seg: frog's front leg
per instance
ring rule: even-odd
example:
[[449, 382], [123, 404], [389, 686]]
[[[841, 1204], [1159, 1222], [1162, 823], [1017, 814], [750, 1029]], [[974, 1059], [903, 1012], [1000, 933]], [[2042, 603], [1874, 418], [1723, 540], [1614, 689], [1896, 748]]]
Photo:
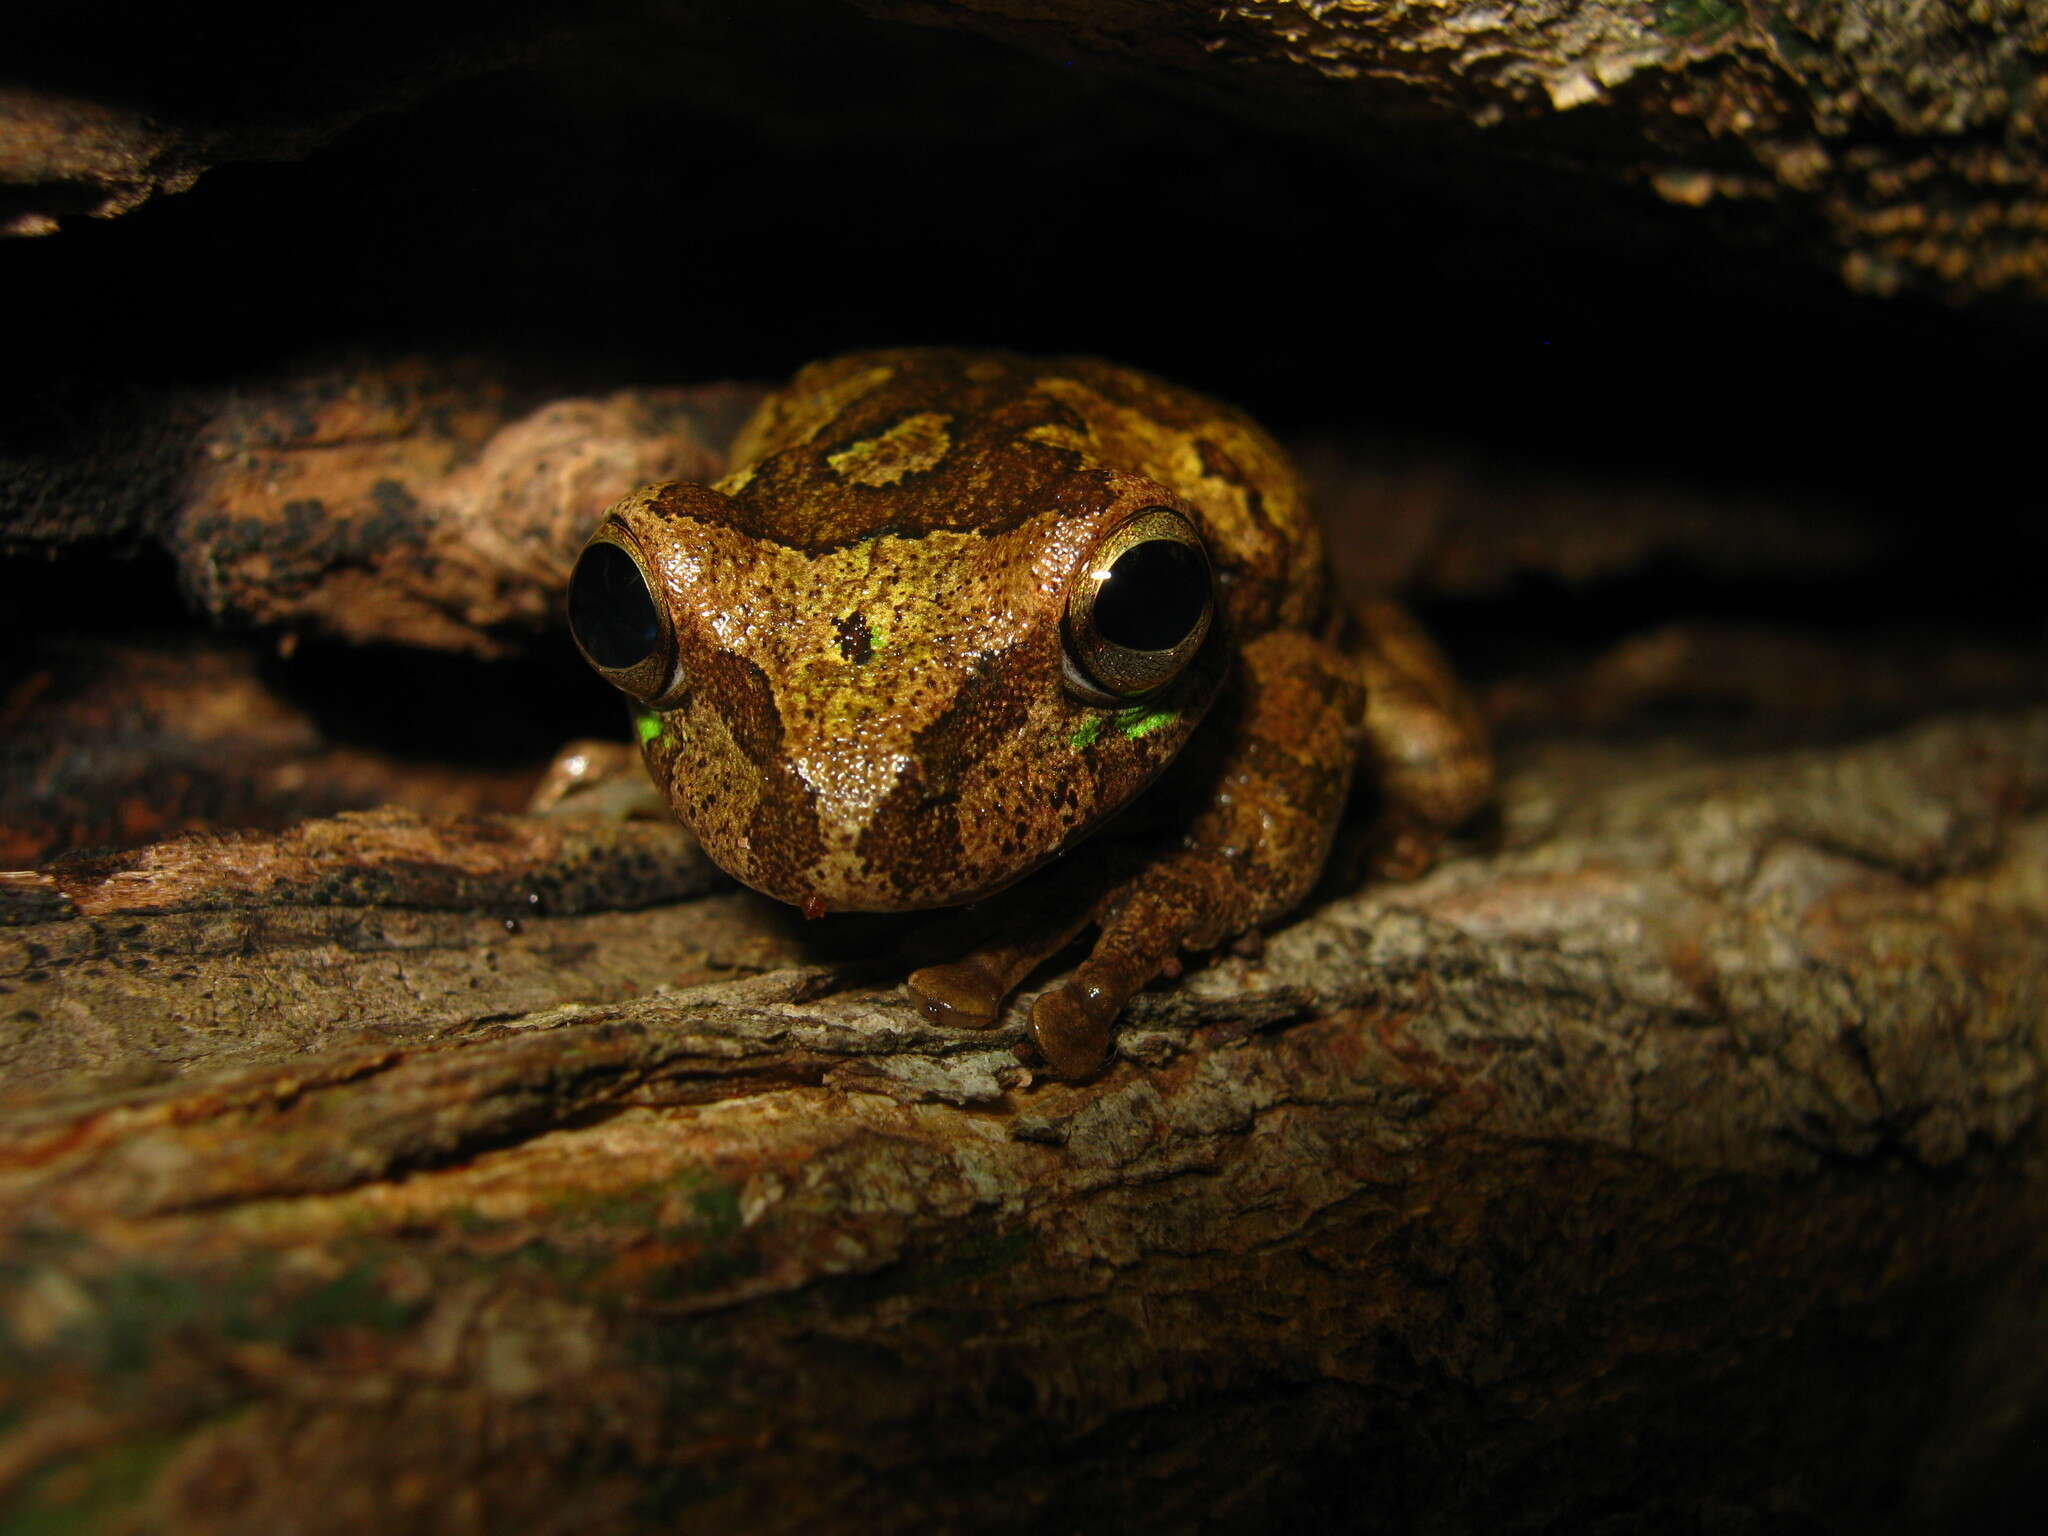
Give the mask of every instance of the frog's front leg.
[[[931, 1021], [954, 1027], [982, 1029], [994, 1024], [1005, 1000], [1035, 968], [1068, 945], [1095, 920], [1095, 904], [1104, 889], [1117, 883], [1116, 873], [1106, 873], [1093, 847], [1080, 860], [1062, 863], [997, 896], [973, 913], [974, 924], [941, 923], [937, 931], [920, 935], [919, 946], [927, 953], [952, 952], [959, 957], [919, 968], [908, 977], [907, 988]], [[968, 932], [1001, 935], [976, 942]], [[1114, 855], [1120, 865], [1138, 862]]]
[[1104, 898], [1095, 911], [1100, 931], [1092, 952], [1069, 980], [1038, 998], [1030, 1019], [1033, 1040], [1054, 1070], [1075, 1077], [1098, 1068], [1107, 1053], [1113, 1023], [1133, 992], [1177, 964], [1181, 950], [1208, 950], [1286, 912], [1307, 894], [1322, 866], [1345, 802], [1358, 752], [1365, 699], [1357, 665], [1335, 647], [1299, 631], [1277, 631], [1247, 645], [1230, 695], [1218, 703], [1225, 729], [1214, 734], [1205, 788], [1206, 798], [1179, 843]]
[[1177, 842], [1142, 861], [1134, 872], [1099, 886], [1093, 902], [1034, 932], [912, 976], [911, 989], [936, 1016], [940, 1004], [951, 1014], [963, 993], [977, 998], [988, 1015], [1030, 967], [1092, 922], [1100, 929], [1091, 953], [1070, 979], [1038, 998], [1030, 1020], [1034, 1043], [1054, 1070], [1071, 1077], [1095, 1071], [1106, 1055], [1113, 1022], [1133, 992], [1177, 965], [1181, 951], [1209, 949], [1288, 910], [1305, 895], [1321, 867], [1348, 791], [1364, 704], [1357, 666], [1336, 648], [1301, 632], [1283, 631], [1260, 637], [1245, 648], [1231, 688], [1213, 712], [1165, 791], [1192, 790], [1202, 801]]

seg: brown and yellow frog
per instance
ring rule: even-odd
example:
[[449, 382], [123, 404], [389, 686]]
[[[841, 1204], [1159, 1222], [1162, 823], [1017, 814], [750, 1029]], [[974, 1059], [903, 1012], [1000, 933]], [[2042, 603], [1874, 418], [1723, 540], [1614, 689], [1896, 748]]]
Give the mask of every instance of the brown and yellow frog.
[[732, 472], [714, 485], [670, 483], [637, 490], [613, 507], [579, 559], [569, 595], [572, 630], [589, 663], [633, 700], [647, 767], [674, 811], [724, 870], [807, 913], [925, 909], [981, 901], [1040, 871], [1001, 911], [994, 942], [911, 975], [908, 989], [934, 1019], [986, 1026], [1032, 968], [1092, 926], [1092, 953], [1032, 1007], [1031, 1037], [1054, 1070], [1082, 1076], [1104, 1061], [1115, 1018], [1135, 989], [1296, 906], [1318, 875], [1361, 760], [1381, 794], [1380, 868], [1413, 875], [1490, 791], [1491, 760], [1475, 713], [1434, 647], [1392, 603], [1352, 611], [1334, 599], [1320, 537], [1293, 467], [1265, 432], [1239, 412], [1147, 375], [1093, 359], [898, 349], [816, 362], [764, 402], [735, 444]]

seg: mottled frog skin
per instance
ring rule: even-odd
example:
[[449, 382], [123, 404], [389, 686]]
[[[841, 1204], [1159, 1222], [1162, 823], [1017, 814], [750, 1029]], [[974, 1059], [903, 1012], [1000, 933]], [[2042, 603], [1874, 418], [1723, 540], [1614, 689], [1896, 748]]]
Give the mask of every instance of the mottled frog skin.
[[1241, 413], [1165, 382], [1100, 360], [898, 349], [813, 363], [763, 404], [734, 447], [733, 471], [715, 485], [652, 485], [618, 502], [584, 551], [571, 591], [572, 628], [592, 665], [633, 699], [647, 767], [676, 814], [727, 872], [808, 912], [921, 909], [981, 901], [1042, 870], [997, 906], [996, 941], [912, 975], [909, 990], [935, 1019], [985, 1025], [1034, 966], [1092, 926], [1095, 947], [1073, 976], [1038, 998], [1030, 1021], [1036, 1047], [1058, 1072], [1081, 1076], [1104, 1061], [1116, 1015], [1138, 986], [1288, 911], [1314, 882], [1361, 762], [1381, 792], [1380, 866], [1411, 875], [1490, 790], [1491, 762], [1475, 715], [1433, 647], [1391, 603], [1353, 614], [1333, 601], [1320, 536], [1293, 468], [1270, 437]]

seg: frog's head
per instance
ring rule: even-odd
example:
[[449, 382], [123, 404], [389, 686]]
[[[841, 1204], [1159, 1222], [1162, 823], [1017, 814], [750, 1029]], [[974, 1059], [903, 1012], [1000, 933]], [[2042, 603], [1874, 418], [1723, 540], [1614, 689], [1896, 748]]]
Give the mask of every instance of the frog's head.
[[861, 485], [822, 486], [776, 457], [715, 487], [671, 483], [638, 491], [615, 505], [578, 560], [568, 601], [572, 628], [587, 661], [632, 700], [648, 767], [677, 814], [720, 866], [749, 885], [810, 912], [913, 909], [971, 901], [1011, 883], [1061, 852], [1126, 805], [1174, 758], [1212, 701], [1229, 657], [1198, 511], [1145, 475], [1066, 463], [1002, 487], [964, 483], [944, 516], [931, 503], [852, 495]]

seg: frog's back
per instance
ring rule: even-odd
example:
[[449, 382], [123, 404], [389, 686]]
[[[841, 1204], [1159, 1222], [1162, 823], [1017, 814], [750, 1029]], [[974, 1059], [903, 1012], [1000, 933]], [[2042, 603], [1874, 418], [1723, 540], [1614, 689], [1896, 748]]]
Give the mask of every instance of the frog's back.
[[819, 551], [888, 533], [913, 534], [944, 528], [995, 533], [1090, 495], [1090, 471], [1117, 470], [1145, 475], [1183, 499], [1199, 517], [1228, 612], [1243, 631], [1313, 623], [1327, 597], [1321, 540], [1292, 466], [1276, 443], [1243, 413], [1164, 380], [1092, 358], [1033, 358], [1002, 352], [903, 349], [854, 354], [810, 365], [762, 405], [735, 445], [733, 473], [721, 484], [751, 534]]

